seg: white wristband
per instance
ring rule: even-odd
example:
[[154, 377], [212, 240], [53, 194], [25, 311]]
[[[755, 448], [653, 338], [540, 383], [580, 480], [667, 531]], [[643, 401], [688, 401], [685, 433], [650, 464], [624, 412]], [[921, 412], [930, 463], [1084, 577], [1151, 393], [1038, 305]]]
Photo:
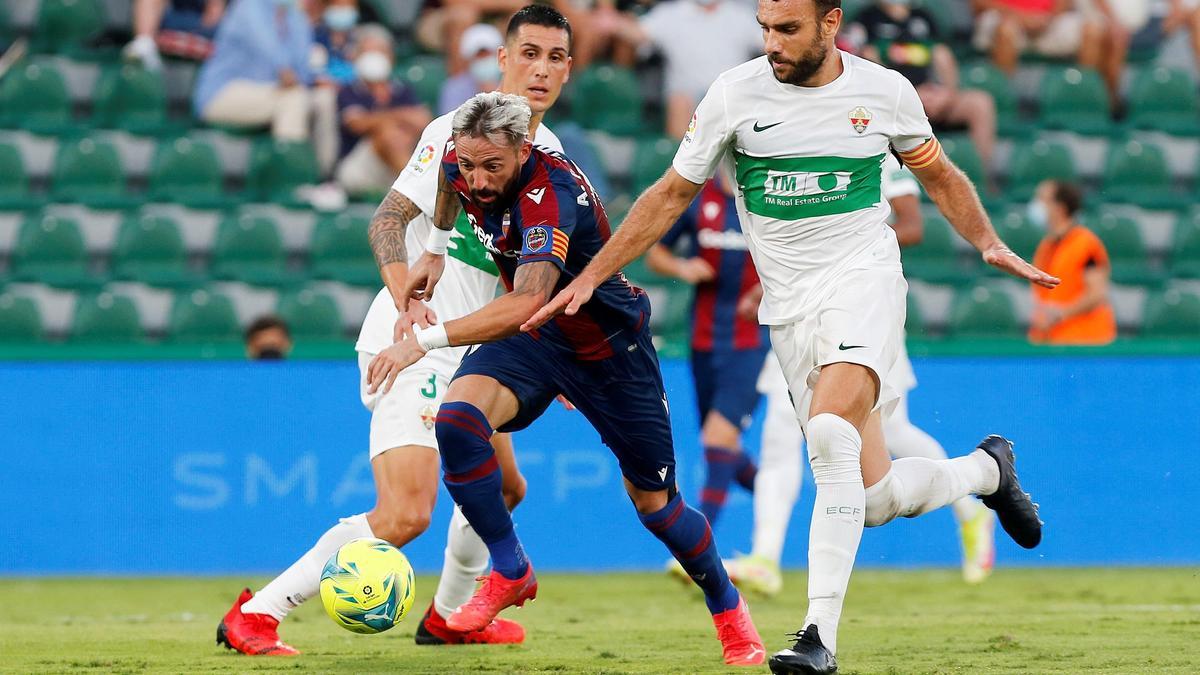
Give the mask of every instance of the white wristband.
[[443, 230], [435, 226], [432, 228], [426, 244], [426, 252], [436, 255], [444, 255], [447, 251], [450, 238], [453, 230]]
[[426, 351], [450, 346], [444, 323], [442, 324], [436, 324], [426, 328], [417, 328], [414, 332], [415, 337], [419, 345]]

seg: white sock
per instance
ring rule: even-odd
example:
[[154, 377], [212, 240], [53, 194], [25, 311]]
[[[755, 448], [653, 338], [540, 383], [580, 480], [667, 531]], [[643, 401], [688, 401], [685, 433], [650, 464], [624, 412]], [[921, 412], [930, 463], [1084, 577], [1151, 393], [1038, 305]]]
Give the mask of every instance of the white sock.
[[327, 562], [342, 545], [357, 538], [374, 536], [364, 513], [340, 519], [338, 524], [327, 530], [309, 550], [287, 569], [255, 594], [253, 598], [242, 606], [242, 612], [267, 614], [281, 621], [289, 612], [319, 593], [320, 576]]
[[[923, 430], [911, 423], [907, 416], [907, 411], [904, 406], [899, 406], [884, 424], [884, 434], [889, 454], [897, 459], [908, 458], [924, 458], [932, 460], [945, 460], [949, 457], [939, 442]], [[985, 508], [977, 499], [967, 496], [954, 500], [951, 505], [957, 522], [961, 523], [969, 520], [976, 516], [980, 510]]]
[[489, 559], [488, 549], [463, 515], [460, 508], [456, 506], [449, 526], [443, 568], [434, 599], [434, 604], [438, 612], [443, 618], [447, 617], [460, 606], [468, 601], [476, 589], [476, 578], [484, 573]]
[[894, 460], [888, 475], [866, 491], [867, 526], [883, 525], [898, 516], [915, 517], [941, 507], [972, 494], [990, 494], [998, 488], [999, 469], [992, 457], [980, 449], [967, 455], [947, 460], [934, 460], [912, 457]]
[[842, 417], [823, 412], [811, 418], [806, 428], [809, 456], [816, 488], [814, 510], [810, 528], [808, 586], [809, 607], [804, 626], [816, 624], [823, 643], [831, 653], [836, 653], [837, 630], [845, 594], [864, 526], [865, 497], [860, 462], [862, 439], [856, 428]]
[[802, 476], [801, 455], [803, 436], [795, 412], [785, 391], [780, 394], [769, 394], [763, 429], [759, 463], [753, 494], [754, 522], [751, 554], [779, 563], [791, 514], [800, 493]]

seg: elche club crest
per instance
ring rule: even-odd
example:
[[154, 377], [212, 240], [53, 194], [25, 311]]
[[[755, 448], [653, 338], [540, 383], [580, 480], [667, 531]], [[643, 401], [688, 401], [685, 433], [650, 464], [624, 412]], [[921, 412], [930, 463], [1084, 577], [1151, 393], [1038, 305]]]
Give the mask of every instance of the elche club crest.
[[867, 129], [873, 116], [869, 110], [862, 106], [858, 106], [849, 113], [849, 119], [852, 126], [857, 133], [863, 134]]
[[436, 421], [436, 413], [434, 409], [431, 405], [425, 405], [419, 412], [420, 418], [424, 427], [428, 430], [434, 429]]

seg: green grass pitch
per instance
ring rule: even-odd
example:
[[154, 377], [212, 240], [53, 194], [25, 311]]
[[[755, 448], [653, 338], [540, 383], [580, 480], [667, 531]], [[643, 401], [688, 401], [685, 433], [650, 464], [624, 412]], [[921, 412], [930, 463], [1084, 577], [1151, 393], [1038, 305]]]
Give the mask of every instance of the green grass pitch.
[[[522, 646], [418, 647], [411, 641], [416, 623], [429, 601], [435, 579], [422, 575], [412, 613], [399, 627], [378, 636], [356, 636], [333, 625], [316, 599], [298, 610], [283, 624], [282, 636], [305, 653], [294, 659], [247, 658], [214, 645], [215, 626], [244, 583], [256, 588], [263, 580], [226, 578], [0, 579], [0, 671], [13, 673], [80, 672], [129, 673], [263, 672], [428, 673], [667, 673], [766, 672], [762, 669], [724, 669], [710, 620], [698, 595], [659, 574], [544, 574], [537, 602], [504, 615], [523, 621], [530, 634]], [[1200, 569], [1003, 569], [981, 587], [967, 587], [953, 571], [856, 571], [842, 622], [839, 659], [843, 673], [1200, 673]], [[783, 597], [750, 603], [769, 652], [787, 645], [784, 634], [797, 628], [805, 603], [803, 572], [788, 573]]]

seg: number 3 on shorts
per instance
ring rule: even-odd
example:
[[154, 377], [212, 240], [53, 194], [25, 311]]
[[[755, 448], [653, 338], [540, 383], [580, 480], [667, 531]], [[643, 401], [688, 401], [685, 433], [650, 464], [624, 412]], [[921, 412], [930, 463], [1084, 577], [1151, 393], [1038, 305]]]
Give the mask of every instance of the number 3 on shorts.
[[437, 387], [436, 374], [432, 374], [427, 382], [427, 386], [420, 389], [420, 394], [424, 397], [430, 399], [435, 399], [437, 395]]

